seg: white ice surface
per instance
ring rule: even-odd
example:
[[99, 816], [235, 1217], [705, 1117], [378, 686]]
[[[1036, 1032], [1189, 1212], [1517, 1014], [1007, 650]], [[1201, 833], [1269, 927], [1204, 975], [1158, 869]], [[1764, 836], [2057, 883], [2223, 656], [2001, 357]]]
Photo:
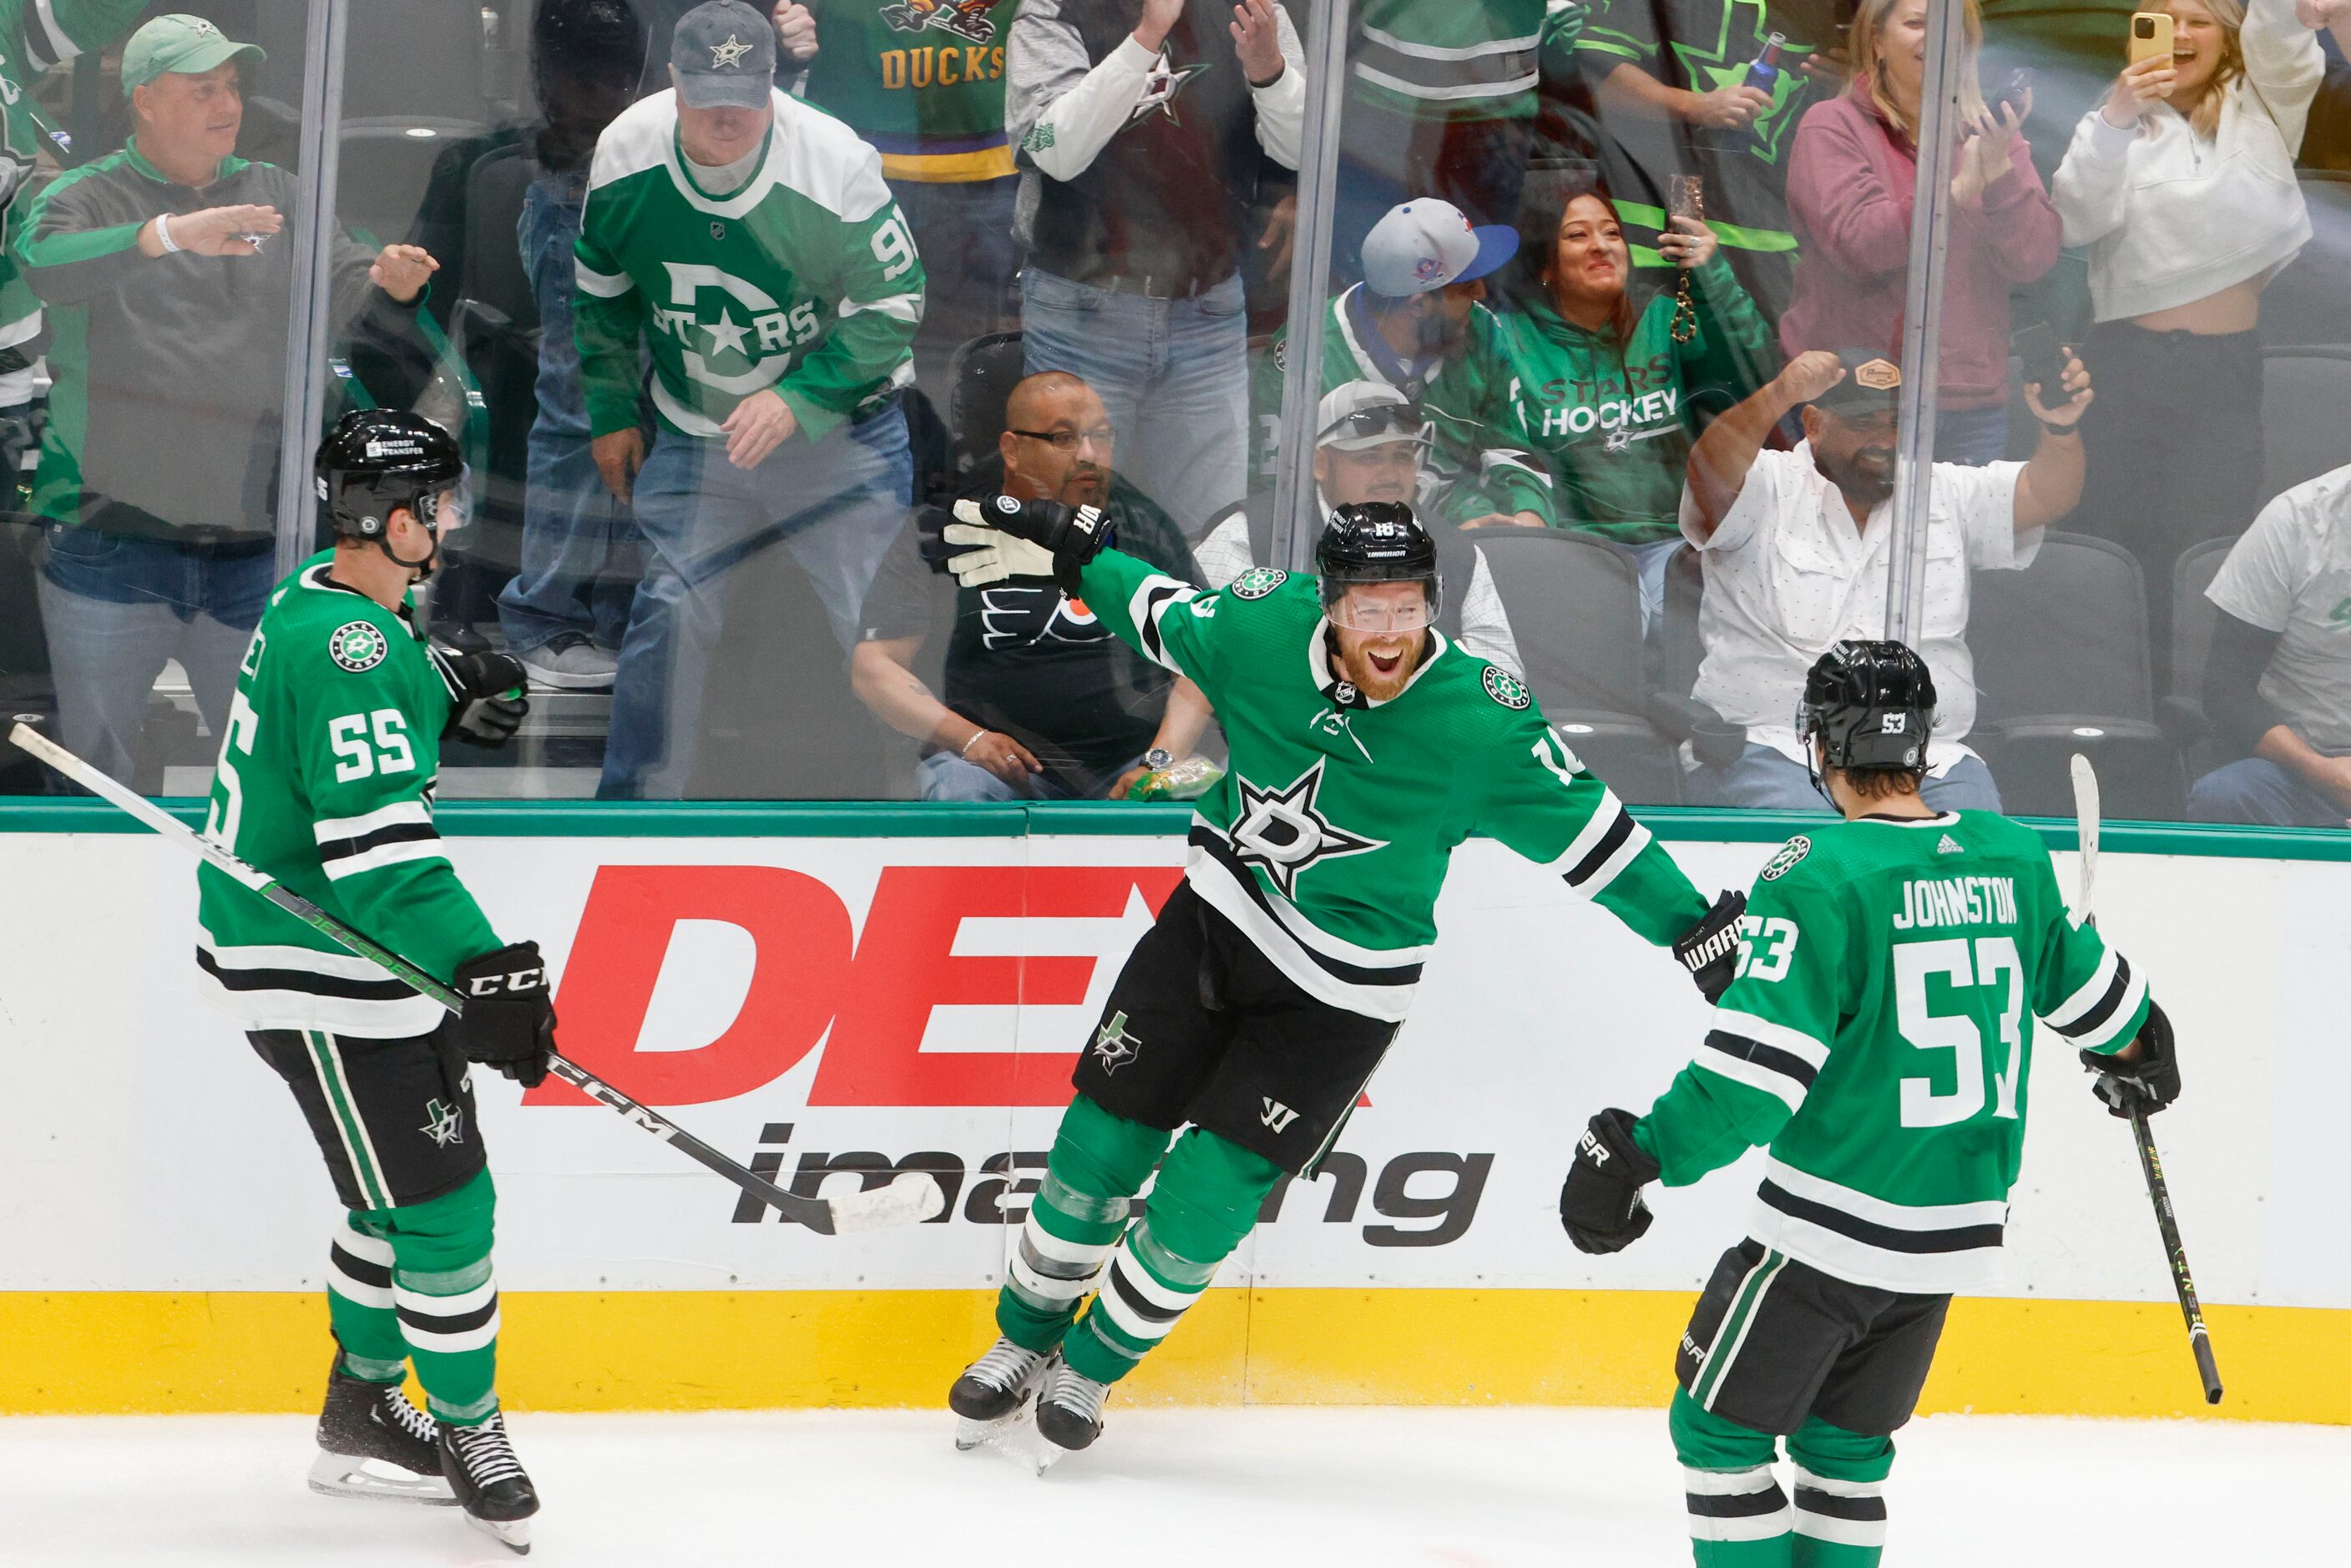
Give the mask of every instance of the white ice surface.
[[[1687, 1564], [1679, 1483], [1660, 1412], [1405, 1409], [1122, 1410], [1113, 1400], [1103, 1441], [1035, 1479], [993, 1452], [954, 1453], [945, 1414], [823, 1412], [690, 1416], [516, 1416], [511, 1427], [545, 1501], [529, 1564], [643, 1568], [663, 1565], [840, 1564], [1029, 1568], [1183, 1564], [1183, 1568]], [[1937, 1416], [1907, 1428], [1890, 1488], [1890, 1563], [1903, 1568], [2055, 1565], [2344, 1564], [2341, 1528], [2319, 1504], [2351, 1470], [2351, 1428]], [[309, 1422], [283, 1416], [0, 1419], [0, 1561], [14, 1568], [519, 1565], [517, 1559], [444, 1509], [320, 1498], [305, 1490]]]

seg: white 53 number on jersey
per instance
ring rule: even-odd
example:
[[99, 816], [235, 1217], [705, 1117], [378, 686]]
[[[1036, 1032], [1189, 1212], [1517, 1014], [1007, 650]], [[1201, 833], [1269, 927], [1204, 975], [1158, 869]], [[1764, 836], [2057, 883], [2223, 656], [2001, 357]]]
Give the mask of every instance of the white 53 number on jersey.
[[1996, 1046], [2004, 1048], [2005, 1068], [1992, 1071], [1996, 1117], [2016, 1118], [2022, 1051], [2022, 971], [2013, 938], [2001, 936], [1896, 943], [1893, 948], [1897, 1027], [1905, 1040], [1922, 1051], [1950, 1051], [1952, 1089], [1938, 1092], [1934, 1076], [1905, 1077], [1899, 1084], [1901, 1124], [1907, 1127], [1938, 1127], [1967, 1121], [1980, 1113], [1987, 1103], [1987, 1051], [1992, 1045], [1974, 1013], [1939, 1013], [1929, 1010], [1928, 978], [1943, 977], [1954, 990], [1999, 988]]
[[369, 714], [353, 714], [333, 719], [329, 726], [329, 745], [336, 757], [335, 777], [338, 782], [350, 783], [378, 774], [387, 775], [414, 770], [415, 761], [402, 713], [394, 708], [382, 708]]
[[1740, 917], [1739, 956], [1734, 977], [1751, 977], [1760, 981], [1773, 982], [1785, 977], [1801, 936], [1795, 923], [1783, 917], [1762, 917], [1749, 915]]

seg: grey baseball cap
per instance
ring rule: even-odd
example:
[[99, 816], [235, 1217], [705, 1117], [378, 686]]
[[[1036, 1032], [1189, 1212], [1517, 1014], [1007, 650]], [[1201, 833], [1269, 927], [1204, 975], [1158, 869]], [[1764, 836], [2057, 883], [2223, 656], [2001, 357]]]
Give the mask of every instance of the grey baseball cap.
[[670, 55], [681, 101], [688, 108], [758, 108], [768, 104], [777, 60], [775, 30], [768, 17], [740, 0], [711, 0], [686, 12], [676, 23]]

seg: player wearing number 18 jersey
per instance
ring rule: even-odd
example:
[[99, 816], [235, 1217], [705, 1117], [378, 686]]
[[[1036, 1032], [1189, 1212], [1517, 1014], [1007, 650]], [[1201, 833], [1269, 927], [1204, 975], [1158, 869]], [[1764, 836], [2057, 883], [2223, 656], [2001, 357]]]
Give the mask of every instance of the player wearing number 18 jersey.
[[[1794, 837], [1768, 861], [1749, 897], [1735, 977], [1693, 1061], [1643, 1118], [1613, 1108], [1592, 1119], [1562, 1195], [1562, 1220], [1582, 1250], [1614, 1252], [1647, 1229], [1642, 1184], [1688, 1185], [1760, 1144], [1770, 1152], [1747, 1239], [1722, 1256], [1679, 1347], [1670, 1426], [1686, 1476], [1689, 1522], [1699, 1568], [1866, 1568], [1879, 1560], [1886, 1516], [1880, 1488], [1927, 1375], [1951, 1294], [1995, 1280], [2022, 1146], [2031, 1052], [2038, 1025], [2080, 1051], [2116, 1113], [2158, 1110], [2179, 1092], [2170, 1031], [2140, 975], [2090, 926], [2070, 918], [2038, 835], [1992, 812], [1934, 812], [1917, 795], [1935, 697], [1927, 665], [1900, 643], [1839, 643], [1811, 669], [1798, 727], [1845, 821]], [[1793, 1507], [1771, 1470], [1781, 1436], [1794, 1463]]]
[[[337, 1346], [310, 1484], [328, 1493], [454, 1503], [507, 1544], [526, 1551], [538, 1498], [509, 1447], [494, 1384], [499, 1304], [491, 1265], [494, 1196], [474, 1103], [469, 1061], [536, 1084], [546, 1073], [555, 1024], [536, 944], [503, 945], [454, 872], [432, 814], [438, 747], [445, 732], [496, 745], [511, 736], [523, 714], [521, 665], [505, 654], [452, 654], [426, 644], [412, 621], [408, 589], [435, 565], [441, 535], [463, 522], [465, 470], [455, 439], [416, 414], [372, 412], [347, 414], [323, 444], [316, 470], [339, 539], [276, 589], [244, 659], [213, 789], [206, 834], [345, 924], [451, 983], [465, 1000], [460, 1019], [207, 864], [200, 870], [201, 965], [219, 1003], [242, 1019], [253, 1046], [290, 1088], [327, 1162], [341, 1207], [327, 1270], [329, 1320]], [[429, 1416], [412, 1407], [400, 1388], [411, 1363], [426, 1395]]]

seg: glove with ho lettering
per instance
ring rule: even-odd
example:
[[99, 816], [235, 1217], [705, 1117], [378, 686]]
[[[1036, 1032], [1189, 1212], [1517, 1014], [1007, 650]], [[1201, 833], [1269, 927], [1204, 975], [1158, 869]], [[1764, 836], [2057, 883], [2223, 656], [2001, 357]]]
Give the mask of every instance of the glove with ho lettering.
[[545, 967], [535, 941], [524, 941], [466, 960], [456, 967], [452, 985], [463, 999], [464, 1011], [453, 1023], [458, 1046], [468, 1061], [492, 1068], [530, 1088], [545, 1079], [555, 1046], [555, 1020]]
[[2085, 1067], [2097, 1075], [2092, 1086], [2095, 1094], [2116, 1118], [2153, 1115], [2177, 1100], [2181, 1087], [2172, 1028], [2159, 1006], [2150, 1002], [2147, 1017], [2135, 1040], [2140, 1053], [2136, 1061], [2119, 1061], [2115, 1055], [2085, 1050], [2078, 1053]]
[[528, 675], [522, 664], [508, 654], [487, 651], [466, 653], [432, 643], [428, 645], [432, 660], [450, 695], [453, 707], [444, 737], [455, 735], [485, 747], [498, 747], [513, 737], [529, 707], [525, 695]]
[[1640, 1197], [1640, 1188], [1661, 1175], [1659, 1163], [1641, 1149], [1632, 1132], [1637, 1119], [1625, 1110], [1611, 1107], [1591, 1118], [1562, 1189], [1560, 1206], [1562, 1223], [1575, 1248], [1590, 1255], [1617, 1252], [1645, 1234], [1654, 1218]]
[[1709, 1005], [1718, 1003], [1735, 977], [1740, 923], [1747, 903], [1744, 893], [1731, 889], [1721, 894], [1699, 922], [1672, 945], [1675, 956], [1687, 970]]
[[[1050, 559], [1051, 575], [1068, 592], [1078, 592], [1079, 570], [1109, 542], [1110, 522], [1099, 507], [1073, 507], [1048, 499], [1023, 501], [1006, 494], [979, 500], [966, 498], [956, 502], [952, 513], [957, 524], [988, 529], [1040, 549]], [[949, 559], [948, 567], [962, 580], [965, 574], [962, 553]], [[1002, 550], [1006, 541], [989, 540], [987, 544]], [[968, 545], [968, 538], [956, 538], [951, 544]], [[1034, 561], [1034, 556], [1016, 551], [1024, 560]]]

